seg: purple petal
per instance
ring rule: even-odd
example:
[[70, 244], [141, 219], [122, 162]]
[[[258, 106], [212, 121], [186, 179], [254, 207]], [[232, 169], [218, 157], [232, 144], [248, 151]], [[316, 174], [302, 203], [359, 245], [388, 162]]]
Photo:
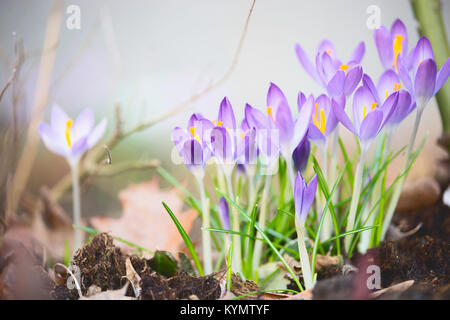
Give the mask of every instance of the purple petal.
[[88, 148], [91, 148], [100, 140], [104, 133], [106, 129], [107, 124], [107, 120], [105, 119], [103, 119], [92, 131], [87, 138], [87, 144]]
[[245, 117], [250, 128], [262, 129], [267, 128], [269, 123], [272, 123], [269, 120], [268, 116], [261, 111], [257, 109], [252, 107], [248, 104], [246, 104], [244, 112], [245, 113]]
[[236, 122], [234, 112], [230, 102], [229, 101], [227, 97], [226, 98], [225, 96], [220, 105], [218, 117], [218, 121], [221, 122], [223, 127], [235, 130], [236, 128]]
[[358, 66], [349, 70], [345, 78], [344, 89], [345, 96], [350, 96], [353, 92], [359, 83], [361, 79], [362, 75], [362, 68]]
[[444, 84], [447, 80], [450, 74], [450, 58], [448, 58], [437, 74], [436, 80], [435, 91], [434, 93], [436, 94]]
[[380, 98], [379, 100], [378, 92], [372, 80], [369, 75], [365, 74], [364, 73], [363, 80], [363, 85], [369, 89], [372, 94], [376, 99], [377, 103], [380, 103]]
[[392, 69], [385, 71], [381, 76], [378, 82], [377, 90], [380, 100], [383, 101], [387, 99], [395, 90], [397, 85], [401, 84], [401, 83], [398, 76], [397, 75]]
[[360, 42], [353, 52], [351, 56], [350, 60], [355, 62], [359, 64], [361, 61], [364, 55], [365, 51], [365, 46], [364, 42]]
[[220, 215], [222, 222], [223, 229], [228, 230], [230, 230], [229, 213], [229, 209], [228, 204], [224, 197], [221, 197], [219, 203]]
[[408, 70], [403, 60], [401, 59], [399, 59], [397, 64], [398, 68], [398, 75], [407, 90], [412, 94], [414, 93], [414, 87], [413, 89], [411, 78], [410, 78]]
[[295, 149], [292, 155], [293, 160], [295, 168], [297, 172], [303, 172], [306, 168], [306, 167], [309, 157], [311, 146], [310, 148], [310, 143], [308, 139], [308, 135], [305, 135], [305, 136]]
[[78, 140], [80, 138], [87, 136], [92, 130], [93, 129], [95, 120], [94, 119], [94, 115], [91, 109], [87, 109], [83, 110], [79, 115], [75, 121], [73, 127], [73, 134], [74, 140]]
[[310, 60], [307, 55], [299, 44], [296, 44], [295, 48], [297, 56], [300, 62], [304, 69], [309, 75], [311, 78], [317, 82], [320, 82], [316, 71], [314, 67], [314, 66]]
[[277, 109], [275, 117], [276, 126], [279, 131], [280, 137], [281, 142], [289, 141], [293, 138], [294, 134], [294, 121], [292, 117], [292, 114], [288, 105], [286, 104], [281, 104]]
[[400, 92], [396, 91], [387, 98], [381, 107], [381, 111], [383, 112], [383, 120], [380, 126], [380, 130], [390, 118], [397, 107], [397, 105], [399, 97], [399, 93]]
[[367, 115], [363, 120], [360, 127], [359, 136], [360, 140], [365, 141], [375, 138], [379, 131], [381, 127], [381, 124], [383, 120], [383, 113], [380, 109], [375, 109], [367, 114]]
[[372, 103], [376, 102], [375, 98], [368, 87], [362, 86], [357, 89], [354, 95], [353, 100], [353, 120], [356, 127], [360, 127], [364, 117], [364, 108], [365, 110], [366, 114], [370, 112], [372, 108]]
[[184, 144], [185, 141], [192, 138], [185, 130], [179, 127], [175, 127], [172, 133], [171, 137], [173, 142], [181, 154]]
[[316, 194], [318, 183], [317, 173], [311, 180], [309, 184], [304, 191], [301, 212], [302, 217], [303, 221], [305, 220], [314, 200]]
[[358, 134], [353, 124], [347, 115], [343, 107], [338, 104], [333, 98], [331, 104], [333, 111], [334, 114], [339, 122], [340, 122], [350, 131], [354, 134]]
[[300, 111], [297, 119], [294, 126], [294, 131], [292, 141], [290, 141], [291, 147], [291, 153], [304, 137], [306, 135], [312, 115], [313, 109], [313, 103], [314, 99], [312, 95], [310, 95], [307, 101], [304, 105]]
[[401, 54], [406, 55], [404, 54], [408, 52], [408, 40], [407, 31], [406, 27], [400, 19], [396, 19], [392, 25], [391, 28], [391, 35], [395, 37], [396, 35], [400, 35], [403, 37], [402, 44], [402, 50]]
[[393, 40], [390, 32], [383, 25], [381, 27], [375, 30], [374, 34], [376, 47], [382, 64], [385, 69], [389, 69], [392, 67], [393, 59]]
[[231, 137], [225, 128], [221, 127], [216, 127], [211, 130], [211, 148], [213, 151], [214, 155], [217, 159], [223, 163], [230, 163], [234, 157], [233, 153], [233, 149]]
[[80, 157], [80, 156], [90, 148], [88, 144], [88, 137], [86, 136], [84, 137], [83, 137], [74, 142], [74, 143], [70, 149], [70, 156], [76, 158]]
[[423, 36], [422, 36], [417, 43], [417, 44], [414, 50], [414, 56], [412, 59], [412, 67], [415, 75], [419, 66], [422, 62], [428, 59], [434, 59], [434, 56], [431, 44], [427, 37]]
[[414, 85], [414, 89], [417, 105], [424, 107], [434, 94], [435, 90], [436, 78], [436, 65], [433, 59], [427, 59], [421, 63], [417, 70]]
[[279, 106], [284, 105], [288, 106], [288, 103], [286, 98], [284, 94], [279, 87], [274, 84], [275, 83], [270, 83], [270, 85], [267, 96], [267, 106], [272, 108], [273, 111], [276, 112]]
[[399, 92], [397, 104], [388, 120], [387, 119], [386, 125], [397, 125], [405, 119], [413, 109], [412, 107], [411, 109], [412, 104], [412, 100], [410, 95], [406, 90], [402, 90]]
[[338, 96], [338, 95], [342, 94], [344, 89], [345, 75], [344, 71], [340, 70], [335, 73], [335, 74], [329, 82], [327, 86], [327, 90], [328, 94], [332, 97]]
[[68, 153], [68, 146], [63, 145], [59, 136], [57, 136], [51, 127], [45, 123], [40, 123], [38, 127], [38, 132], [42, 141], [47, 148], [54, 153], [66, 157]]
[[303, 219], [301, 210], [302, 210], [303, 195], [304, 191], [304, 182], [303, 178], [300, 173], [301, 172], [298, 172], [296, 178], [294, 186], [294, 201], [295, 211], [296, 217], [301, 220], [299, 221], [304, 221]]
[[334, 59], [336, 56], [335, 48], [332, 42], [326, 39], [323, 39], [319, 44], [317, 51], [320, 54], [327, 53], [330, 57]]
[[305, 103], [306, 101], [306, 96], [300, 91], [299, 90], [297, 101], [298, 110], [299, 112]]
[[57, 105], [54, 105], [51, 112], [51, 121], [50, 125], [55, 133], [58, 134], [65, 134], [66, 126], [67, 121], [69, 118], [65, 112]]
[[191, 170], [193, 166], [204, 166], [203, 155], [203, 149], [199, 142], [195, 139], [191, 139], [184, 142], [183, 149], [181, 156], [182, 155], [185, 165]]

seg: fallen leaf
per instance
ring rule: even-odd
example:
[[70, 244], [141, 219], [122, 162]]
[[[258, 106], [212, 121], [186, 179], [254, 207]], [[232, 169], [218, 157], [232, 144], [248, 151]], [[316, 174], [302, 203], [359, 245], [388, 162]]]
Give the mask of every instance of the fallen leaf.
[[386, 294], [399, 294], [405, 291], [409, 288], [414, 284], [414, 280], [409, 280], [394, 285], [390, 287], [379, 290], [370, 294], [371, 298], [375, 299], [380, 297], [381, 295]]
[[[120, 218], [100, 217], [94, 217], [90, 219], [92, 226], [102, 232], [107, 232], [114, 236], [122, 238], [128, 241], [139, 245], [151, 251], [162, 250], [170, 251], [171, 253], [176, 254], [184, 243], [176, 227], [170, 217], [165, 210], [161, 203], [163, 201], [168, 205], [175, 214], [187, 232], [190, 232], [194, 221], [197, 216], [197, 212], [193, 209], [183, 210], [183, 203], [178, 194], [176, 189], [165, 190], [161, 190], [157, 178], [144, 183], [132, 185], [119, 193], [119, 199], [123, 208], [123, 213]], [[131, 251], [130, 247], [122, 243], [117, 243], [120, 247], [127, 251]]]
[[313, 289], [307, 289], [295, 295], [292, 295], [286, 298], [286, 300], [312, 300], [313, 298]]

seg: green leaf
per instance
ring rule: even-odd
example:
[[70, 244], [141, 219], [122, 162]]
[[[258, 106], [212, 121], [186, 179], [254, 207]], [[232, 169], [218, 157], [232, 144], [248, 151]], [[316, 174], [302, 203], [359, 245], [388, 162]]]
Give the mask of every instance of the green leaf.
[[195, 276], [195, 271], [188, 256], [182, 252], [178, 252], [178, 256], [180, 261], [180, 269], [184, 271], [193, 276]]
[[[262, 230], [257, 222], [255, 222], [255, 227], [259, 233], [260, 233], [264, 240], [267, 244], [273, 251], [283, 264], [286, 269], [291, 275], [294, 281], [297, 285], [301, 292], [302, 290], [303, 292], [303, 288], [298, 279], [295, 273], [286, 261], [281, 255], [267, 236], [264, 231], [265, 230]], [[244, 216], [246, 220], [250, 221], [251, 219], [242, 208], [231, 199], [224, 193], [219, 190], [218, 190], [227, 200], [227, 201], [237, 208], [240, 213]]]
[[160, 274], [166, 277], [172, 277], [177, 272], [178, 268], [177, 262], [170, 252], [164, 251], [156, 251], [154, 255], [148, 262], [149, 266], [155, 271]]
[[200, 276], [204, 276], [204, 272], [199, 259], [195, 251], [195, 249], [189, 236], [183, 227], [169, 207], [167, 206], [165, 202], [161, 202], [175, 224], [186, 246], [194, 261], [195, 266], [196, 266]]

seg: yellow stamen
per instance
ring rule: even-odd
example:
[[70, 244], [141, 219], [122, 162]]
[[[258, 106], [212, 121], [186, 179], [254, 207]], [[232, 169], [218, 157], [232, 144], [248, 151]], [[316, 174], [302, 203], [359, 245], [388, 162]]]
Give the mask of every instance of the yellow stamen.
[[347, 74], [347, 70], [349, 66], [345, 64], [342, 64], [339, 68], [339, 69], [345, 72], [345, 76]]
[[364, 106], [363, 113], [363, 121], [365, 119], [366, 115], [367, 108], [368, 107]]
[[330, 55], [331, 57], [332, 51], [331, 49], [330, 49], [326, 51], [328, 55]]
[[275, 124], [275, 122], [274, 118], [272, 114], [272, 107], [268, 106], [267, 109], [267, 113], [271, 119], [274, 124]]
[[194, 126], [192, 127], [190, 127], [189, 130], [193, 138], [199, 142], [199, 144], [200, 142], [201, 144], [200, 139], [196, 132], [196, 127]]
[[419, 60], [418, 66], [420, 66], [423, 61], [422, 59], [420, 62]]
[[315, 107], [315, 114], [313, 114], [313, 122], [317, 128], [321, 131], [322, 134], [325, 134], [326, 122], [324, 109], [321, 109], [320, 112], [320, 116], [319, 118], [318, 109], [318, 105], [316, 102]]
[[221, 121], [217, 122], [216, 126], [222, 127], [221, 126], [224, 124], [222, 123], [224, 122]]
[[389, 94], [388, 90], [386, 90], [386, 100], [388, 98]]
[[375, 108], [378, 104], [379, 103], [373, 102], [372, 105], [372, 110], [376, 109]]
[[402, 50], [402, 42], [404, 39], [405, 38], [401, 35], [396, 35], [395, 38], [393, 45], [393, 49], [395, 54], [394, 59], [393, 66], [394, 64], [397, 74], [398, 72], [398, 68], [397, 63], [398, 57]]
[[73, 120], [69, 118], [66, 122], [66, 131], [65, 129], [66, 140], [69, 148], [71, 148], [72, 143], [71, 142], [70, 132], [73, 125]]
[[394, 91], [399, 91], [401, 88], [401, 84], [400, 83], [396, 83], [394, 86]]
[[240, 136], [243, 140], [245, 138], [245, 134], [242, 132], [241, 131]]

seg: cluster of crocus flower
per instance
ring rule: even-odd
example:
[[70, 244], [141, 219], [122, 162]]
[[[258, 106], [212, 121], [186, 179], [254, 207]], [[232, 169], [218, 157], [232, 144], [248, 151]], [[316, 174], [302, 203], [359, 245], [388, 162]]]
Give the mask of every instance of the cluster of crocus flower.
[[[298, 92], [296, 116], [283, 92], [277, 85], [270, 83], [265, 112], [246, 104], [241, 127], [237, 126], [233, 109], [227, 97], [221, 102], [217, 121], [211, 121], [198, 114], [192, 116], [186, 131], [179, 128], [173, 130], [173, 140], [186, 164], [196, 177], [203, 175], [205, 165], [208, 160], [215, 159], [218, 166], [218, 174], [224, 176], [226, 181], [221, 187], [235, 200], [239, 200], [233, 193], [231, 177], [236, 164], [246, 175], [253, 191], [247, 204], [250, 209], [256, 198], [254, 194], [254, 180], [262, 164], [278, 165], [280, 159], [285, 162], [295, 207], [295, 222], [298, 238], [298, 246], [305, 284], [309, 288], [314, 282], [305, 245], [306, 238], [305, 225], [306, 217], [316, 199], [315, 212], [325, 214], [322, 241], [332, 237], [330, 214], [322, 211], [325, 206], [324, 194], [316, 198], [317, 176], [307, 185], [302, 175], [308, 161], [312, 142], [321, 152], [321, 171], [327, 183], [334, 183], [337, 177], [337, 160], [339, 132], [339, 123], [356, 136], [361, 151], [354, 176], [352, 192], [346, 225], [345, 249], [349, 251], [353, 236], [352, 231], [362, 222], [356, 219], [361, 200], [364, 175], [371, 175], [370, 168], [365, 166], [368, 151], [373, 141], [377, 139], [377, 146], [383, 141], [388, 154], [390, 146], [390, 139], [396, 127], [413, 111], [417, 109], [416, 124], [409, 144], [406, 163], [410, 160], [411, 152], [421, 113], [428, 102], [447, 80], [450, 72], [450, 59], [438, 72], [429, 41], [423, 36], [408, 53], [408, 38], [406, 28], [400, 20], [396, 20], [389, 31], [383, 26], [374, 32], [375, 43], [384, 70], [376, 85], [369, 75], [364, 74], [361, 62], [365, 52], [365, 43], [359, 43], [349, 59], [344, 62], [338, 58], [334, 45], [328, 39], [319, 43], [314, 64], [303, 48], [297, 43], [295, 50], [300, 63], [308, 75], [323, 88], [324, 93], [316, 97]], [[223, 225], [228, 229], [232, 229], [235, 238], [240, 231], [239, 220], [236, 212], [230, 214], [226, 201], [223, 197], [220, 201]], [[267, 174], [260, 199], [258, 224], [264, 229], [267, 216], [267, 194], [271, 179]], [[394, 192], [383, 224], [389, 223], [391, 216], [390, 210], [395, 207], [399, 195]], [[253, 266], [260, 265], [262, 243], [257, 243], [253, 258]], [[232, 261], [240, 265], [241, 255], [239, 251]], [[329, 145], [328, 141], [332, 144], [330, 161]], [[350, 99], [351, 108], [346, 107]], [[210, 213], [203, 212], [204, 217]], [[365, 245], [359, 247], [364, 251]]]
[[[401, 20], [396, 20], [389, 31], [384, 25], [374, 32], [375, 43], [384, 70], [376, 85], [370, 76], [364, 73], [361, 62], [365, 52], [365, 43], [359, 43], [349, 59], [343, 62], [338, 58], [334, 45], [328, 39], [319, 43], [314, 64], [300, 45], [296, 45], [295, 50], [300, 63], [309, 76], [323, 88], [323, 94], [315, 96], [298, 92], [296, 113], [292, 109], [282, 89], [270, 82], [264, 111], [246, 104], [242, 121], [238, 123], [231, 103], [227, 97], [221, 101], [217, 118], [211, 120], [198, 113], [191, 114], [186, 128], [173, 128], [172, 139], [179, 154], [197, 182], [201, 199], [203, 265], [205, 273], [213, 272], [211, 225], [211, 211], [219, 212], [222, 227], [227, 233], [226, 242], [231, 241], [233, 271], [243, 273], [243, 265], [250, 261], [256, 270], [261, 263], [263, 242], [257, 241], [253, 251], [243, 245], [241, 223], [235, 204], [242, 201], [233, 184], [232, 173], [244, 174], [248, 188], [246, 199], [247, 212], [258, 215], [253, 222], [264, 232], [269, 215], [271, 181], [280, 163], [284, 166], [293, 199], [282, 204], [293, 203], [299, 254], [305, 287], [312, 288], [315, 280], [307, 249], [307, 220], [309, 212], [315, 208], [318, 217], [323, 223], [321, 241], [328, 240], [332, 235], [331, 212], [325, 209], [325, 202], [336, 204], [336, 198], [326, 199], [326, 189], [337, 181], [337, 159], [339, 139], [339, 123], [356, 136], [361, 151], [353, 180], [349, 209], [343, 220], [346, 224], [345, 247], [347, 253], [351, 252], [356, 228], [362, 225], [357, 213], [363, 207], [361, 199], [364, 176], [371, 177], [372, 167], [366, 165], [367, 152], [375, 139], [378, 147], [382, 145], [389, 151], [389, 142], [395, 128], [412, 112], [416, 110], [416, 119], [409, 143], [404, 168], [408, 167], [421, 115], [428, 102], [445, 83], [450, 73], [450, 58], [438, 72], [430, 42], [423, 36], [408, 53], [407, 32]], [[81, 156], [98, 142], [106, 129], [106, 119], [94, 128], [94, 117], [92, 111], [86, 110], [74, 121], [56, 106], [52, 111], [50, 126], [44, 123], [39, 126], [39, 135], [48, 149], [66, 158], [72, 170], [74, 200], [74, 223], [78, 224], [81, 217], [77, 167]], [[212, 205], [205, 189], [206, 163], [215, 163], [217, 168], [217, 184], [226, 197], [221, 197], [216, 207]], [[311, 144], [321, 151], [320, 173], [323, 177], [320, 196], [316, 197], [319, 182], [318, 169], [307, 185], [303, 176], [312, 150]], [[403, 175], [391, 196], [388, 208], [382, 221], [382, 235], [386, 232], [396, 206], [406, 175]], [[369, 242], [364, 234], [359, 250], [364, 252]], [[253, 257], [243, 257], [242, 250], [253, 253]], [[81, 245], [80, 234], [76, 233], [76, 247]], [[368, 215], [369, 225], [375, 220]], [[329, 159], [329, 142], [331, 146], [331, 159]], [[284, 196], [284, 190], [280, 190], [280, 198]], [[368, 199], [376, 206], [376, 199]], [[376, 194], [381, 187], [375, 185]], [[364, 200], [371, 194], [365, 193]]]

